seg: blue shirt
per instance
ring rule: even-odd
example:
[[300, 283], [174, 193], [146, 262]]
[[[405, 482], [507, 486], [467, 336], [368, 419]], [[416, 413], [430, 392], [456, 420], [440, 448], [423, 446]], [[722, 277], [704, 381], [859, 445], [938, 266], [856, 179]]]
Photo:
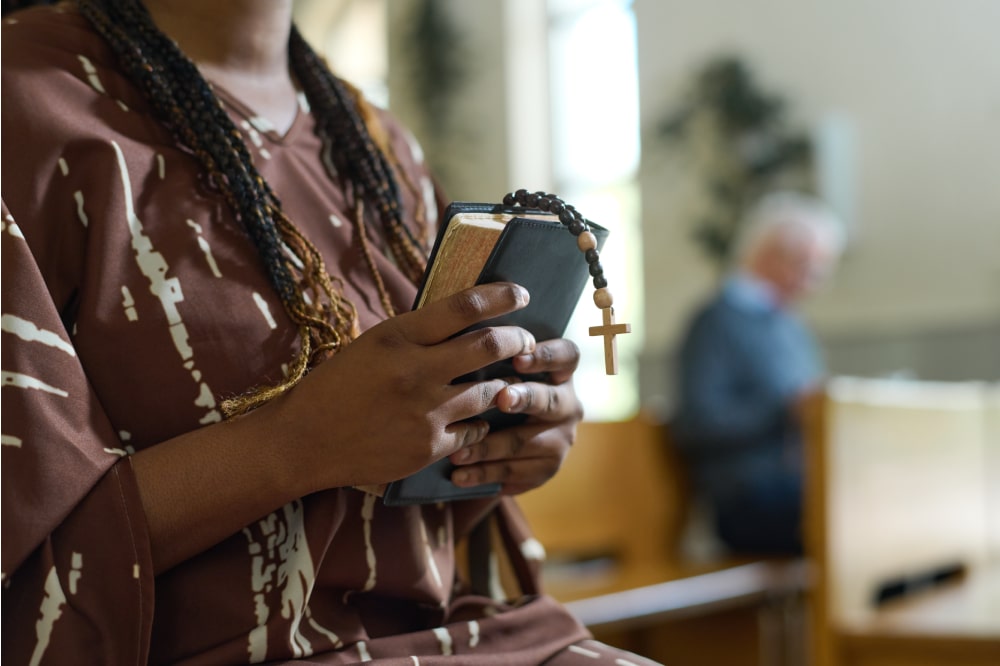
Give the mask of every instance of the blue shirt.
[[800, 475], [801, 437], [791, 409], [793, 400], [821, 377], [821, 366], [813, 336], [792, 312], [781, 306], [768, 285], [744, 273], [730, 276], [716, 297], [697, 313], [684, 337], [679, 356], [679, 400], [672, 424], [673, 434], [695, 473], [696, 483], [710, 496], [731, 498], [767, 486], [769, 474]]

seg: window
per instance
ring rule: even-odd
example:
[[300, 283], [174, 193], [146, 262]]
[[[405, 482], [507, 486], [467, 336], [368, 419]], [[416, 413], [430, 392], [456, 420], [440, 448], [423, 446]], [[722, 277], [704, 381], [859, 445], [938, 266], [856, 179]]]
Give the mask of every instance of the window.
[[616, 320], [632, 324], [632, 334], [618, 337], [619, 376], [605, 376], [602, 339], [589, 337], [588, 328], [601, 323], [601, 317], [592, 300], [592, 288], [588, 288], [570, 324], [569, 336], [586, 349], [575, 381], [589, 420], [607, 420], [630, 417], [639, 407], [638, 354], [641, 348], [643, 292], [639, 196], [637, 177], [640, 151], [635, 17], [629, 0], [549, 0], [549, 73], [552, 180], [555, 192], [596, 222], [612, 230], [602, 254], [602, 263], [615, 299]]

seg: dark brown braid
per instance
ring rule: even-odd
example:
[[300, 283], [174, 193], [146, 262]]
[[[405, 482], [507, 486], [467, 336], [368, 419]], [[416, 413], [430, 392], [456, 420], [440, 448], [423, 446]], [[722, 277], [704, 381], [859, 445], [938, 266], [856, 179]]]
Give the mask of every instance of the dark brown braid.
[[[339, 350], [358, 333], [355, 307], [342, 296], [339, 280], [331, 278], [317, 249], [302, 235], [283, 212], [280, 201], [256, 169], [240, 133], [198, 69], [167, 36], [160, 32], [138, 0], [77, 0], [81, 11], [116, 53], [122, 67], [178, 141], [200, 161], [210, 185], [219, 191], [255, 245], [271, 282], [291, 319], [298, 325], [301, 347], [287, 378], [277, 386], [257, 388], [221, 405], [228, 416], [247, 412], [289, 389], [320, 359]], [[402, 218], [402, 203], [392, 168], [365, 126], [362, 102], [346, 84], [335, 77], [293, 27], [289, 48], [290, 64], [316, 116], [318, 128], [344, 188], [355, 197], [357, 209], [363, 212], [363, 202], [369, 202], [383, 228], [391, 252], [406, 275], [415, 282], [421, 279], [425, 258]]]

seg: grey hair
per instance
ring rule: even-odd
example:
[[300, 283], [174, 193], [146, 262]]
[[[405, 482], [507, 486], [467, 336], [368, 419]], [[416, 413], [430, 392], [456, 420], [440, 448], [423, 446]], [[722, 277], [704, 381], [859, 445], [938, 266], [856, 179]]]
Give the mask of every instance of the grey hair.
[[739, 264], [746, 262], [763, 244], [779, 234], [786, 237], [800, 237], [804, 234], [819, 238], [836, 254], [841, 254], [846, 243], [846, 236], [843, 222], [830, 206], [817, 197], [794, 191], [778, 191], [763, 196], [746, 216], [736, 243], [733, 258]]

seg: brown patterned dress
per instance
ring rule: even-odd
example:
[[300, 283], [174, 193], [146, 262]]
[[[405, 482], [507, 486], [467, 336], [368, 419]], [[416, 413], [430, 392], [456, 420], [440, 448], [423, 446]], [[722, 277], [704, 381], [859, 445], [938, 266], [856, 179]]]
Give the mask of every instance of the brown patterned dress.
[[[588, 640], [589, 634], [536, 584], [540, 549], [510, 499], [390, 509], [375, 496], [350, 488], [331, 489], [293, 501], [190, 560], [154, 577], [147, 530], [129, 454], [220, 419], [219, 400], [281, 375], [297, 344], [296, 331], [264, 274], [255, 250], [219, 195], [206, 188], [195, 160], [176, 144], [117, 66], [110, 51], [71, 6], [15, 13], [3, 25], [2, 421], [3, 523], [3, 657], [13, 664], [206, 664], [274, 662], [432, 664], [649, 663]], [[324, 171], [313, 119], [304, 100], [292, 127], [282, 136], [223, 90], [218, 91], [258, 165], [299, 228], [316, 244], [358, 310], [362, 330], [385, 317], [342, 193]], [[498, 551], [520, 572], [518, 589], [475, 595], [456, 570], [455, 544], [485, 514], [496, 522]], [[407, 212], [423, 207], [433, 222], [443, 202], [411, 137], [385, 116], [395, 155], [412, 185], [404, 193]], [[376, 261], [397, 311], [408, 310], [415, 289], [386, 256], [375, 234]]]

